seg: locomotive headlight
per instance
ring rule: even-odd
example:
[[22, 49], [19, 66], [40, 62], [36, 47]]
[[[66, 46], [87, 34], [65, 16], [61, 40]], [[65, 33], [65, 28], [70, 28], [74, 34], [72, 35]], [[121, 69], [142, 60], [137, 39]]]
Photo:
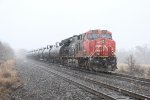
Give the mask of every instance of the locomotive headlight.
[[106, 43], [105, 42], [105, 40], [102, 40], [102, 44]]

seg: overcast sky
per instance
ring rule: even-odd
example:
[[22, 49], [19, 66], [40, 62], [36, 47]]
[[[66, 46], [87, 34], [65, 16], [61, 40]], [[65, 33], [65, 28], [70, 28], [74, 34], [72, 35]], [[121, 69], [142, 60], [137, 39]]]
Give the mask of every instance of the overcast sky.
[[123, 48], [128, 49], [132, 48], [137, 45], [141, 45], [150, 44], [150, 0], [0, 0], [0, 40], [9, 43], [13, 48], [17, 49], [22, 48], [29, 49], [41, 47], [45, 46], [49, 44], [53, 44], [56, 42], [71, 36], [77, 34], [83, 33], [91, 29], [107, 29], [113, 33], [113, 37], [117, 44], [117, 48], [119, 49]]

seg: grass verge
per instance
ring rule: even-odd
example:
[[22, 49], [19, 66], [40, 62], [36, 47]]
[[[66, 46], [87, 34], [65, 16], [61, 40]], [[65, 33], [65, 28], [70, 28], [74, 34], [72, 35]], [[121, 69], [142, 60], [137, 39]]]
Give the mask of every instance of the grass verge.
[[16, 87], [17, 85], [21, 83], [17, 74], [16, 68], [14, 67], [16, 67], [16, 63], [15, 60], [8, 60], [0, 64], [0, 96], [1, 98], [5, 98], [7, 94], [12, 92]]
[[147, 66], [140, 64], [142, 65], [135, 65], [135, 67], [131, 68], [126, 64], [118, 64], [117, 68], [118, 67], [119, 68], [115, 71], [119, 73], [132, 75], [137, 77], [150, 78], [150, 65], [145, 65]]

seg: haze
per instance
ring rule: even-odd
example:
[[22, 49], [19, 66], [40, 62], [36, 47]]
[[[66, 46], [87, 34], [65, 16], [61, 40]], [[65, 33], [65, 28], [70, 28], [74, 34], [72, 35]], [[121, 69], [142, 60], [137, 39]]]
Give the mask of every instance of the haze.
[[24, 48], [29, 50], [45, 46], [49, 44], [54, 44], [68, 37], [85, 32], [91, 29], [107, 29], [113, 33], [113, 37], [117, 44], [118, 49], [124, 48], [122, 49], [129, 49], [134, 47], [138, 45], [149, 45], [150, 41], [149, 29], [150, 23], [150, 5], [149, 7], [150, 1], [148, 0], [0, 0], [0, 40], [9, 43], [14, 49]]

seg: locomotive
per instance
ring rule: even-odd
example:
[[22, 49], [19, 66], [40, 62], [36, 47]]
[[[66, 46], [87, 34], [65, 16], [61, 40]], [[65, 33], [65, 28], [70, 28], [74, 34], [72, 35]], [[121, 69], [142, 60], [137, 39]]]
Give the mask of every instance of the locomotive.
[[97, 29], [95, 30], [89, 30], [89, 31], [82, 34], [76, 35], [73, 36], [63, 40], [59, 43], [57, 43], [54, 45], [49, 45], [46, 47], [41, 49], [33, 50], [28, 52], [27, 57], [35, 59], [38, 59], [51, 62], [52, 63], [59, 63], [63, 65], [69, 66], [73, 66], [74, 65], [77, 67], [86, 69], [94, 71], [104, 71], [108, 72], [109, 71], [115, 71], [113, 70], [117, 69], [117, 59], [115, 54], [116, 48], [116, 44], [114, 40], [112, 38], [112, 33], [107, 30], [101, 30]]

